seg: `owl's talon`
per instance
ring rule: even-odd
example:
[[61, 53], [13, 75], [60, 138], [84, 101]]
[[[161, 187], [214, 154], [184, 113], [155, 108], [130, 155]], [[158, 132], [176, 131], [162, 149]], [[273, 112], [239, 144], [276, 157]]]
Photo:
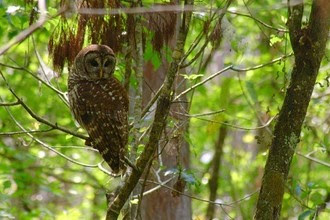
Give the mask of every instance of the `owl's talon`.
[[90, 137], [88, 137], [85, 141], [85, 145], [88, 146], [92, 146], [92, 141]]

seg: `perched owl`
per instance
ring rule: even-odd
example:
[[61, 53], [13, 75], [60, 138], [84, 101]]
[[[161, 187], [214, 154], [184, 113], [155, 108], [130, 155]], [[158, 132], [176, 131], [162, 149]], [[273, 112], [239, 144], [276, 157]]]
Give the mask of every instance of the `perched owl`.
[[114, 173], [118, 173], [119, 171], [124, 169], [123, 159], [128, 138], [128, 110], [129, 102], [127, 93], [122, 85], [113, 75], [116, 61], [114, 53], [108, 46], [102, 45], [90, 45], [80, 51], [76, 57], [68, 78], [68, 92], [70, 107], [76, 120], [88, 132], [90, 139], [88, 142], [95, 148], [99, 150], [104, 159], [110, 166]]

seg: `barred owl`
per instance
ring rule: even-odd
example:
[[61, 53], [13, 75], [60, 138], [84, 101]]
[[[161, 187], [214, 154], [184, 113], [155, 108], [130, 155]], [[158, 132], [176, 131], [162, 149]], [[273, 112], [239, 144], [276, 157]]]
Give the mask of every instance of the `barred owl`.
[[104, 45], [90, 45], [80, 51], [76, 57], [68, 78], [68, 92], [70, 107], [76, 120], [89, 134], [89, 141], [91, 145], [98, 150], [115, 174], [124, 169], [123, 159], [128, 138], [128, 105], [129, 103], [127, 94], [124, 88], [118, 80], [113, 76], [116, 60], [112, 49]]

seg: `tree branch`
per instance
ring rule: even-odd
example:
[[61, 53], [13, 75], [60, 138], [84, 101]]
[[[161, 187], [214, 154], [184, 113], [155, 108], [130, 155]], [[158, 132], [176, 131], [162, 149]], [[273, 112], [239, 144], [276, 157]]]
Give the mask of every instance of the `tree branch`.
[[15, 97], [22, 107], [28, 112], [30, 116], [39, 122], [47, 125], [53, 128], [64, 132], [80, 138], [86, 140], [88, 139], [88, 137], [84, 135], [74, 132], [56, 124], [56, 123], [54, 124], [45, 119], [44, 119], [40, 117], [36, 114], [23, 102], [21, 98], [18, 97], [18, 96], [9, 85], [6, 79], [1, 71], [0, 70], [0, 74], [5, 82], [9, 90]]
[[295, 52], [298, 50], [299, 44], [299, 40], [302, 35], [301, 31], [302, 25], [303, 8], [304, 9], [303, 1], [299, 4], [290, 7], [290, 0], [288, 0], [288, 16], [287, 25], [289, 29], [289, 34], [291, 42], [292, 47]]
[[18, 101], [14, 102], [7, 103], [9, 102], [5, 103], [7, 102], [0, 102], [0, 106], [13, 106], [20, 105], [20, 102]]
[[[15, 118], [9, 110], [8, 107], [5, 107], [9, 115], [15, 123], [22, 131], [27, 132], [25, 133], [35, 141], [47, 149], [53, 152], [67, 160], [75, 164], [85, 167], [95, 168], [98, 167], [98, 164], [88, 164], [82, 163], [71, 158], [56, 150], [51, 146], [47, 144], [35, 137], [24, 128]], [[0, 98], [1, 100], [1, 96]]]
[[68, 8], [64, 7], [66, 8], [62, 8], [54, 15], [47, 19], [45, 16], [40, 16], [39, 20], [35, 23], [34, 23], [29, 27], [16, 36], [16, 37], [7, 44], [0, 48], [0, 56], [7, 52], [8, 50], [16, 44], [19, 43], [24, 40], [41, 27], [48, 21], [66, 12]]

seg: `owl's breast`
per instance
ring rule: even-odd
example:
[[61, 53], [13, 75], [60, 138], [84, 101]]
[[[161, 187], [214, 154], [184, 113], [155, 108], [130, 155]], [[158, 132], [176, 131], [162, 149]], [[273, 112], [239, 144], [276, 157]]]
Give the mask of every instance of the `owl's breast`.
[[121, 114], [127, 114], [128, 110], [128, 100], [127, 93], [121, 85], [119, 81], [115, 79], [114, 80], [110, 80], [88, 81], [80, 81], [80, 83], [76, 83], [69, 91], [69, 100], [72, 111], [76, 120], [84, 127], [91, 121], [96, 117], [97, 118], [102, 114], [106, 114], [110, 117], [118, 113]]

